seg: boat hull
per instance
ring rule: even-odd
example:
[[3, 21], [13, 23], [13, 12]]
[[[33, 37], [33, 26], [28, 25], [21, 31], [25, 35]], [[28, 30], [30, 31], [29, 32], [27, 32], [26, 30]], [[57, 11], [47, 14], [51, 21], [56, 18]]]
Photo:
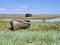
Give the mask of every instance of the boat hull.
[[14, 30], [20, 29], [24, 29], [28, 28], [31, 24], [30, 22], [22, 21], [18, 21], [12, 20], [11, 22], [10, 20], [11, 29]]

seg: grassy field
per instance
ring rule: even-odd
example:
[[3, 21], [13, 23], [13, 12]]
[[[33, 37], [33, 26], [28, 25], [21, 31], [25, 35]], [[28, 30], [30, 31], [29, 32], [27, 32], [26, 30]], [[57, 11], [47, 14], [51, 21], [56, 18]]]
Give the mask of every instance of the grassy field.
[[20, 29], [16, 31], [12, 31], [8, 28], [10, 28], [10, 23], [7, 21], [0, 21], [0, 45], [60, 45], [60, 22], [32, 22], [31, 26], [27, 29]]
[[45, 32], [39, 31], [13, 31], [15, 32], [11, 31], [0, 31], [0, 45], [60, 45], [60, 31], [49, 31]]
[[[39, 31], [43, 30], [44, 31], [55, 30], [56, 32], [56, 30], [60, 31], [60, 27], [59, 29], [60, 25], [60, 22], [31, 22], [31, 26], [29, 28], [25, 29], [20, 29], [22, 30], [35, 31]], [[8, 21], [0, 21], [0, 29], [3, 29], [1, 30], [5, 29], [9, 29], [10, 27], [10, 22]]]
[[[32, 14], [32, 17], [27, 17], [30, 19], [45, 19], [56, 18], [60, 18], [60, 14]], [[22, 19], [26, 18], [25, 15], [26, 14], [0, 14], [0, 19], [8, 18], [12, 18], [16, 19], [19, 18], [17, 19]]]

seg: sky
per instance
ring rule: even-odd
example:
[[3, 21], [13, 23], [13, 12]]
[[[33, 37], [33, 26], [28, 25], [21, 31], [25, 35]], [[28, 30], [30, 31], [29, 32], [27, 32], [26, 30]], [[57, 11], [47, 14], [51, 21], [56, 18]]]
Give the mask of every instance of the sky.
[[35, 14], [60, 14], [60, 0], [0, 0], [0, 14], [24, 14], [28, 13]]

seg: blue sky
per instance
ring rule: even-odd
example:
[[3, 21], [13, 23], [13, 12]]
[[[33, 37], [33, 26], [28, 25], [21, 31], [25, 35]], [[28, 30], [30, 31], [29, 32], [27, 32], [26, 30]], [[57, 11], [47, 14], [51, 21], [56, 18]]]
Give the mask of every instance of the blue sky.
[[0, 14], [23, 14], [27, 13], [40, 14], [60, 14], [60, 0], [0, 0]]

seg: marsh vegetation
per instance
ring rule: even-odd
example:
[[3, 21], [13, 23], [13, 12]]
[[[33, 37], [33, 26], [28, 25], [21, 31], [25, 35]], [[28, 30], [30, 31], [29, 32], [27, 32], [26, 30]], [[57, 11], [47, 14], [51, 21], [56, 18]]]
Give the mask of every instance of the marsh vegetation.
[[32, 22], [31, 26], [29, 28], [25, 29], [20, 29], [16, 31], [12, 31], [8, 28], [10, 28], [10, 25], [9, 21], [0, 21], [0, 45], [60, 45], [60, 22]]

